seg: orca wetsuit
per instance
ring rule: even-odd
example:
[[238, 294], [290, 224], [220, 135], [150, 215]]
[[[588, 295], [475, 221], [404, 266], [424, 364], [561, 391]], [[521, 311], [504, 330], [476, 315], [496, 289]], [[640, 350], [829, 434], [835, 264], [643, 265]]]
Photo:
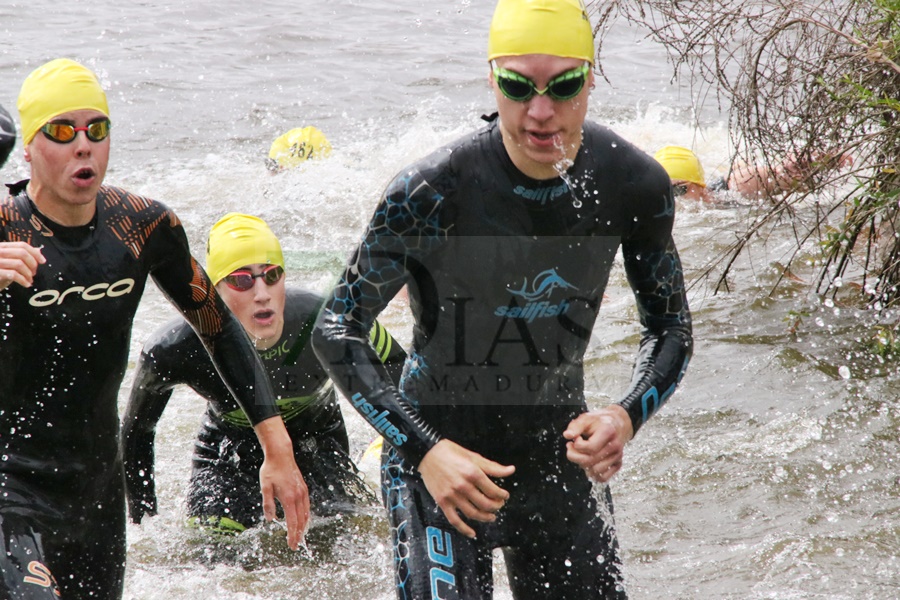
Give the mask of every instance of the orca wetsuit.
[[[265, 456], [249, 421], [220, 378], [196, 334], [182, 318], [163, 326], [145, 343], [136, 368], [130, 399], [123, 422], [122, 442], [129, 509], [132, 520], [139, 522], [144, 514], [156, 514], [157, 506], [154, 478], [154, 440], [156, 426], [177, 384], [186, 384], [207, 400], [207, 409], [194, 446], [193, 467], [188, 496], [188, 514], [223, 531], [241, 531], [264, 520], [257, 474]], [[314, 354], [309, 339], [323, 297], [300, 289], [287, 289], [282, 337], [269, 349], [259, 351], [293, 445], [295, 458], [308, 488], [312, 513], [326, 515], [370, 503], [375, 499], [349, 455], [349, 439], [333, 385]], [[406, 352], [377, 321], [369, 334], [376, 351], [398, 381]]]
[[254, 424], [278, 414], [272, 393], [258, 357], [237, 319], [227, 310], [200, 266], [191, 256], [185, 232], [176, 215], [163, 204], [106, 185], [99, 189], [93, 222], [79, 227], [63, 227], [40, 214], [27, 194], [25, 181], [10, 186], [10, 195], [0, 202], [0, 242], [21, 241], [40, 248], [47, 262], [39, 267], [30, 288], [13, 283], [0, 292], [0, 572], [0, 598], [49, 598], [121, 598], [126, 554], [124, 477], [118, 444], [117, 394], [127, 366], [133, 319], [149, 275], [196, 329]]
[[[572, 419], [586, 411], [584, 356], [618, 249], [635, 296], [643, 334], [630, 388], [619, 403], [629, 413], [635, 432], [670, 396], [685, 370], [692, 351], [692, 333], [681, 264], [672, 237], [674, 203], [669, 178], [659, 163], [611, 131], [594, 123], [584, 124], [582, 146], [563, 178], [532, 180], [514, 166], [503, 145], [497, 120], [405, 169], [389, 185], [359, 245], [325, 306], [314, 334], [314, 347], [334, 380], [354, 405], [390, 442], [383, 456], [383, 496], [392, 526], [397, 590], [399, 598], [491, 598], [492, 589], [491, 549], [503, 547], [512, 591], [519, 598], [624, 598], [608, 493], [597, 493], [581, 468], [568, 460], [563, 432]], [[416, 468], [429, 449], [445, 437], [498, 463], [516, 466], [515, 474], [498, 482], [511, 495], [493, 523], [470, 522], [478, 537], [469, 540], [450, 525], [426, 489]], [[393, 295], [406, 283], [415, 321], [413, 340], [398, 391], [371, 357], [362, 334]]]

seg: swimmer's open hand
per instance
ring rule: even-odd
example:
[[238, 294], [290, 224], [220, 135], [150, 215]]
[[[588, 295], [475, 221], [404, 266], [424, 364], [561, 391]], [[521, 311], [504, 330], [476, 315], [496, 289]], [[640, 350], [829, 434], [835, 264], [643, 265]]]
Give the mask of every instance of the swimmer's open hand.
[[514, 473], [515, 467], [494, 462], [449, 440], [445, 439], [437, 443], [424, 457], [418, 467], [426, 487], [450, 523], [461, 533], [470, 538], [475, 538], [475, 531], [461, 518], [460, 513], [467, 518], [489, 523], [496, 519], [495, 513], [504, 506], [510, 494], [489, 479], [508, 477]]
[[270, 522], [276, 518], [276, 498], [282, 507], [288, 531], [287, 540], [289, 547], [294, 550], [298, 549], [303, 538], [309, 522], [310, 508], [308, 490], [302, 475], [294, 459], [292, 444], [280, 417], [272, 417], [261, 422], [254, 427], [263, 449], [265, 459], [260, 471], [260, 481], [265, 519]]
[[47, 262], [40, 249], [23, 242], [0, 242], [0, 290], [4, 289], [14, 282], [25, 287], [31, 287], [39, 265]]

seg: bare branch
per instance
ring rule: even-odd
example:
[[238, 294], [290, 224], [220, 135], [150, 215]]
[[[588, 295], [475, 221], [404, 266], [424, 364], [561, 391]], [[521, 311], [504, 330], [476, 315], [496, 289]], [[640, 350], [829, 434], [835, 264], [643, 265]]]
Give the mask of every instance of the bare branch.
[[[691, 83], [696, 115], [710, 98], [730, 107], [729, 122], [736, 159], [774, 168], [788, 156], [806, 167], [801, 186], [769, 205], [720, 259], [716, 288], [723, 288], [738, 256], [777, 227], [791, 226], [797, 247], [790, 260], [799, 255], [800, 246], [814, 244], [821, 248], [816, 290], [833, 290], [843, 277], [852, 276], [871, 286], [872, 302], [884, 306], [900, 300], [900, 236], [896, 235], [900, 186], [897, 165], [900, 154], [900, 1], [891, 0], [598, 0], [588, 4], [597, 20], [598, 64], [602, 63], [602, 39], [619, 18], [637, 25], [668, 50], [674, 78]], [[853, 168], [835, 173], [833, 161], [852, 156]], [[713, 266], [701, 271], [704, 277], [713, 276]]]

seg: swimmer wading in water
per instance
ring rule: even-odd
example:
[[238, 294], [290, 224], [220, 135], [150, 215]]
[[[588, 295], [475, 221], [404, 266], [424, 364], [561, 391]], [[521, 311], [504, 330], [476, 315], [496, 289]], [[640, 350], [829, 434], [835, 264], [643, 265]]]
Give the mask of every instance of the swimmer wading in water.
[[[672, 235], [675, 207], [669, 176], [658, 162], [606, 127], [585, 120], [593, 77], [594, 48], [591, 24], [580, 0], [499, 0], [490, 27], [487, 61], [498, 114], [487, 126], [407, 166], [390, 182], [320, 317], [314, 336], [315, 349], [335, 382], [372, 425], [387, 423], [398, 432], [384, 443], [381, 492], [391, 525], [397, 598], [489, 599], [493, 592], [492, 550], [502, 548], [513, 594], [518, 599], [621, 599], [625, 595], [608, 487], [595, 494], [594, 482], [607, 483], [622, 467], [625, 445], [673, 394], [692, 354], [692, 330], [681, 264]], [[590, 410], [585, 399], [584, 358], [616, 254], [620, 251], [643, 331], [631, 383], [609, 406]], [[364, 340], [369, 327], [395, 294], [406, 285], [415, 322], [413, 341], [399, 386], [395, 386]]]

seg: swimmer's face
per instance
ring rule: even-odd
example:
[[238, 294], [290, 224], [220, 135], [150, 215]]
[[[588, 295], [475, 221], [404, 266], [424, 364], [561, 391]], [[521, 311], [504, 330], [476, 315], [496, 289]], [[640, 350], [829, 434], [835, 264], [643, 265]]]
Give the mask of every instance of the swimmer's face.
[[[68, 143], [55, 142], [40, 130], [24, 151], [25, 160], [31, 164], [31, 181], [29, 185], [29, 192], [41, 211], [55, 220], [65, 225], [78, 225], [88, 221], [78, 222], [80, 214], [89, 219], [93, 216], [95, 199], [106, 174], [110, 148], [110, 136], [98, 142], [89, 140], [85, 131], [78, 131], [74, 140]], [[67, 112], [54, 118], [49, 122], [68, 124], [80, 128], [107, 117], [102, 113], [92, 109]]]
[[[576, 156], [582, 141], [582, 128], [587, 112], [590, 90], [593, 85], [593, 72], [589, 71], [585, 85], [577, 95], [567, 100], [555, 100], [548, 94], [540, 95], [536, 94], [524, 102], [513, 100], [505, 96], [499, 88], [492, 72], [490, 78], [497, 103], [504, 146], [517, 168], [528, 176], [538, 179], [547, 179], [556, 177], [569, 166]], [[551, 80], [584, 64], [583, 60], [539, 54], [503, 57], [495, 60], [498, 66], [531, 80], [538, 89], [544, 89]]]
[[284, 311], [286, 299], [285, 275], [270, 285], [260, 275], [273, 265], [259, 264], [253, 264], [242, 267], [239, 271], [249, 271], [254, 276], [252, 287], [244, 291], [233, 289], [223, 279], [215, 286], [226, 304], [235, 315], [253, 340], [258, 350], [269, 349], [279, 341], [283, 333], [284, 321]]
[[712, 201], [712, 197], [706, 187], [692, 182], [677, 180], [672, 181], [674, 195], [676, 200], [681, 200], [700, 201], [705, 202]]

